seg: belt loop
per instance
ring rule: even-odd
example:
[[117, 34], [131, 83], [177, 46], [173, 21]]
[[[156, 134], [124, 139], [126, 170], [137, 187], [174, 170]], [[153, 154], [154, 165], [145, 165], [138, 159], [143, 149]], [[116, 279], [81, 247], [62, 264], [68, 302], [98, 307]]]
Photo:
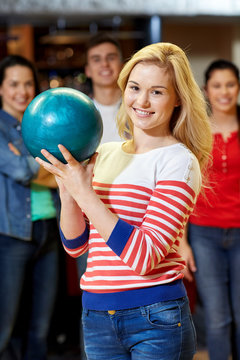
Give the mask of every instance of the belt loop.
[[89, 309], [83, 308], [82, 311], [86, 317], [87, 316], [89, 315]]
[[147, 315], [146, 307], [145, 306], [141, 306], [140, 309], [142, 315]]

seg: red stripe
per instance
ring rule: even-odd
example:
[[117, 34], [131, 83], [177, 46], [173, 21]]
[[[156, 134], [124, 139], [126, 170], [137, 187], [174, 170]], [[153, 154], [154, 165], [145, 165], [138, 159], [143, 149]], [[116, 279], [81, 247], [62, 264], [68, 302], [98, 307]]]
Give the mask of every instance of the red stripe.
[[95, 191], [98, 195], [109, 196], [124, 196], [141, 200], [146, 201], [148, 201], [151, 194], [144, 195], [139, 193], [130, 192], [122, 191], [121, 192], [117, 191], [107, 190], [103, 190], [95, 189]]
[[195, 197], [195, 193], [191, 187], [186, 183], [182, 181], [175, 181], [168, 180], [164, 181], [161, 181], [157, 182], [156, 187], [159, 185], [170, 186], [174, 186], [182, 189], [186, 191], [193, 197]]
[[104, 199], [104, 198], [100, 200], [106, 204], [112, 204], [125, 206], [131, 208], [133, 208], [146, 209], [147, 205], [147, 204], [136, 203], [131, 200], [126, 200], [114, 199], [108, 198], [110, 199]]
[[93, 186], [105, 188], [112, 189], [112, 188], [123, 189], [134, 189], [140, 191], [147, 192], [145, 193], [151, 194], [152, 192], [152, 190], [146, 187], [138, 185], [124, 184], [111, 184], [101, 183], [94, 181], [93, 182]]
[[[160, 200], [164, 201], [169, 204], [182, 211], [183, 212], [187, 211], [186, 210], [186, 207], [180, 203], [170, 198], [159, 193], [158, 194], [154, 193], [155, 196]], [[192, 204], [192, 203], [190, 200], [188, 205]], [[158, 206], [159, 208], [159, 205]]]
[[[177, 228], [181, 227], [181, 224], [180, 224], [176, 221], [168, 216], [162, 213], [160, 213], [156, 211], [152, 210], [148, 210], [147, 213], [147, 217], [149, 214], [151, 218], [151, 216], [155, 216], [157, 217], [161, 220], [165, 220]], [[181, 222], [182, 224], [183, 218], [181, 215], [181, 220], [179, 219]]]

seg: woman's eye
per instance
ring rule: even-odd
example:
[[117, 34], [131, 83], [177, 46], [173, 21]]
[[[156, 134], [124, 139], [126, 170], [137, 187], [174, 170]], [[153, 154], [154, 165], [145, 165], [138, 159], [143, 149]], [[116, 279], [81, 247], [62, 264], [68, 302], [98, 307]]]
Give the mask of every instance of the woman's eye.
[[226, 86], [230, 87], [234, 87], [238, 85], [235, 83], [230, 83]]
[[154, 95], [163, 95], [163, 92], [158, 90], [153, 90], [152, 93]]
[[139, 90], [139, 87], [135, 86], [131, 86], [130, 88], [135, 91]]

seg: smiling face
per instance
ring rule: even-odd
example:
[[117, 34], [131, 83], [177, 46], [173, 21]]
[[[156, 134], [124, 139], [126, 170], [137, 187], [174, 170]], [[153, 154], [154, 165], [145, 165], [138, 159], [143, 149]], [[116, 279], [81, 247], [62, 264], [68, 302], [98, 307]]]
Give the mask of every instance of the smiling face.
[[206, 86], [205, 90], [213, 112], [217, 111], [222, 112], [228, 114], [234, 113], [236, 111], [236, 107], [238, 99], [239, 91], [239, 83], [237, 78], [233, 71], [229, 69], [221, 69], [217, 70], [214, 70], [211, 74]]
[[34, 77], [31, 69], [25, 66], [19, 65], [16, 65], [9, 67], [5, 70], [5, 74], [4, 78], [0, 87], [0, 92], [2, 103], [2, 109], [7, 112], [14, 117], [21, 120], [23, 114], [29, 104], [33, 99], [35, 95], [35, 88]]
[[170, 120], [175, 107], [179, 105], [179, 101], [169, 73], [165, 68], [161, 68], [155, 64], [142, 62], [135, 65], [130, 74], [124, 94], [124, 101], [127, 113], [133, 123], [134, 129], [138, 128], [142, 131], [155, 136], [164, 136], [170, 134]]
[[87, 64], [85, 70], [86, 76], [90, 78], [95, 86], [116, 86], [119, 73], [120, 73], [122, 66], [121, 56], [116, 46], [111, 43], [107, 42], [95, 46], [89, 49], [87, 56]]

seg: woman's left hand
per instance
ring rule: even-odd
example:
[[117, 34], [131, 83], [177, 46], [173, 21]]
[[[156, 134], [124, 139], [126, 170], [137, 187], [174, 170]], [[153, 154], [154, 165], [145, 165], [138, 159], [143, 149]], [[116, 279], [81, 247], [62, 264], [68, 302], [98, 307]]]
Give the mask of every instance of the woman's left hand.
[[36, 161], [51, 173], [55, 175], [58, 180], [64, 185], [64, 187], [73, 198], [79, 203], [87, 201], [88, 196], [90, 192], [93, 192], [92, 184], [93, 170], [97, 155], [97, 153], [94, 154], [90, 160], [87, 165], [84, 164], [77, 161], [71, 154], [63, 145], [59, 145], [58, 147], [67, 163], [65, 164], [60, 161], [51, 154], [45, 149], [40, 151], [49, 162], [45, 161], [38, 157], [37, 156]]
[[21, 154], [19, 150], [11, 143], [8, 143], [9, 150], [15, 154], [15, 155], [20, 156]]

